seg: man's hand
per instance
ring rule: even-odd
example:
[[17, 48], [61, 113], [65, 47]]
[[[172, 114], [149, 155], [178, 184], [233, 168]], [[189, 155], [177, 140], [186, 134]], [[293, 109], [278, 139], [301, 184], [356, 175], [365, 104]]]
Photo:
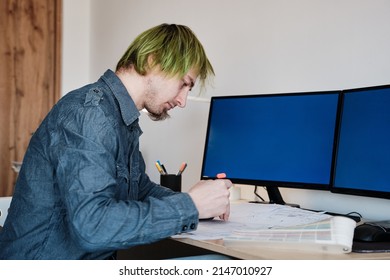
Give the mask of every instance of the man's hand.
[[225, 179], [219, 179], [215, 180], [207, 180], [199, 182], [191, 188], [188, 192], [192, 199], [199, 213], [199, 218], [202, 219], [218, 217], [218, 216], [223, 220], [228, 220], [230, 213], [229, 189], [232, 185], [232, 181]]

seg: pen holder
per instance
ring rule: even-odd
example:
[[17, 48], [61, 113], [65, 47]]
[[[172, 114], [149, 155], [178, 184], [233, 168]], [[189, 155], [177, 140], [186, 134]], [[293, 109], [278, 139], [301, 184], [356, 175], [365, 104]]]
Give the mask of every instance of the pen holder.
[[177, 192], [181, 192], [181, 183], [182, 177], [181, 175], [171, 174], [168, 174], [164, 175], [160, 175], [160, 184], [165, 187], [169, 188], [174, 191]]

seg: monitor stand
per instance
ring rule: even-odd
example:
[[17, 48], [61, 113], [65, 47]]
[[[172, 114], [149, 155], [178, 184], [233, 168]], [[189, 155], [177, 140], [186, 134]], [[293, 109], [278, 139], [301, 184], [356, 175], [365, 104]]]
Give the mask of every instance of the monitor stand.
[[286, 205], [299, 208], [300, 206], [297, 204], [286, 203], [283, 199], [278, 187], [274, 186], [267, 186], [266, 189], [268, 195], [269, 201], [251, 201], [252, 203], [256, 203], [275, 204]]

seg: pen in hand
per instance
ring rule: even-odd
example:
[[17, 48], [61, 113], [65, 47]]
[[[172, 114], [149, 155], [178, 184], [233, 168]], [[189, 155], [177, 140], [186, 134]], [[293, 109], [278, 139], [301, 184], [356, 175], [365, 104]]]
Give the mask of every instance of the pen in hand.
[[[220, 219], [224, 221], [227, 221], [229, 219], [230, 211], [230, 207], [229, 205], [229, 210], [225, 213], [219, 216]], [[216, 175], [217, 179], [225, 179], [227, 177], [226, 174], [227, 173], [219, 173]], [[231, 186], [228, 186], [228, 188], [229, 190]]]
[[226, 174], [224, 173], [219, 173], [215, 176], [219, 179], [221, 179], [226, 178]]

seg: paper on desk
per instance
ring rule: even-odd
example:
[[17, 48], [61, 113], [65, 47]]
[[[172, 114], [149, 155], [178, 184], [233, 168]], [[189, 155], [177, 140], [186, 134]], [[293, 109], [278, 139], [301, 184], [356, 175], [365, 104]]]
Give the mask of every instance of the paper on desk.
[[270, 204], [240, 203], [235, 204], [231, 204], [230, 217], [228, 222], [222, 221], [217, 218], [210, 221], [203, 221], [199, 223], [197, 230], [192, 232], [173, 236], [173, 238], [189, 238], [199, 240], [203, 240], [220, 239], [229, 236], [235, 230], [243, 230], [248, 229], [252, 230], [261, 229], [268, 229], [272, 228], [294, 226], [312, 223], [324, 220], [330, 217], [329, 215], [310, 211], [284, 205]]

